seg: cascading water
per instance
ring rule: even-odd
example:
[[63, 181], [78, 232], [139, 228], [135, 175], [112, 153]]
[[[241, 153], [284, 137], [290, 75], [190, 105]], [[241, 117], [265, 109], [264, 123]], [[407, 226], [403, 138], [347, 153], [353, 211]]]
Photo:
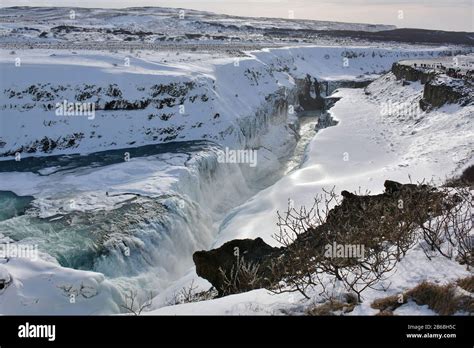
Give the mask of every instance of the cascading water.
[[[287, 114], [289, 102], [297, 103], [296, 91], [292, 91], [285, 99], [279, 94], [269, 98], [269, 104], [258, 110], [256, 117], [240, 124], [242, 148], [259, 150], [259, 166], [253, 169], [247, 164], [219, 163], [218, 158], [222, 148], [212, 143], [191, 143], [183, 147], [167, 144], [158, 150], [150, 146], [130, 150], [136, 167], [148, 169], [148, 163], [166, 163], [165, 167], [159, 167], [158, 181], [153, 173], [144, 187], [133, 184], [122, 184], [121, 178], [135, 177], [122, 158], [124, 150], [115, 150], [86, 156], [33, 159], [28, 163], [13, 164], [16, 171], [34, 171], [50, 179], [50, 197], [35, 199], [24, 215], [16, 213], [0, 221], [0, 234], [14, 241], [33, 244], [66, 267], [103, 273], [110, 281], [124, 291], [130, 289], [138, 292], [138, 297], [143, 299], [150, 293], [156, 294], [184, 275], [193, 265], [192, 258], [193, 251], [210, 248], [221, 223], [230, 210], [300, 165], [307, 145], [316, 132], [316, 125], [325, 113], [316, 111], [299, 118]], [[97, 186], [104, 196], [81, 189], [76, 192], [69, 186], [74, 178], [93, 173], [100, 177], [102, 166], [115, 166], [118, 184], [113, 184], [115, 177], [111, 179], [110, 187]], [[66, 189], [54, 195], [54, 181], [63, 182]], [[16, 197], [15, 205], [21, 206], [20, 201], [30, 204], [31, 198]], [[299, 130], [298, 136], [288, 124], [294, 122]], [[269, 142], [275, 148], [269, 148], [266, 136], [276, 142]], [[4, 171], [8, 171], [9, 163], [2, 163]], [[90, 202], [98, 208], [90, 209]]]
[[318, 122], [321, 112], [312, 112], [312, 113], [299, 116], [299, 139], [294, 151], [293, 155], [289, 158], [285, 167], [284, 175], [285, 175], [299, 168], [304, 157], [305, 152], [308, 144], [312, 138], [316, 133], [316, 126]]
[[6, 220], [19, 215], [23, 214], [27, 206], [35, 199], [31, 196], [24, 196], [22, 197], [18, 196], [12, 192], [6, 191], [0, 191], [0, 221]]
[[[145, 197], [132, 192], [121, 194], [134, 197], [115, 209], [96, 211], [72, 211], [41, 218], [34, 209], [21, 216], [11, 217], [0, 222], [0, 233], [14, 241], [33, 244], [56, 259], [62, 266], [100, 272], [112, 279], [116, 279], [118, 285], [143, 291], [158, 291], [183, 274], [192, 264], [192, 255], [195, 250], [207, 248], [213, 240], [213, 225], [225, 211], [249, 197], [252, 193], [237, 164], [221, 164], [217, 162], [219, 148], [215, 146], [189, 154], [189, 159], [184, 162], [182, 167], [176, 169], [179, 176], [178, 185], [164, 195]], [[25, 198], [19, 197], [16, 201], [17, 206]], [[173, 158], [172, 154], [166, 154], [169, 158]]]

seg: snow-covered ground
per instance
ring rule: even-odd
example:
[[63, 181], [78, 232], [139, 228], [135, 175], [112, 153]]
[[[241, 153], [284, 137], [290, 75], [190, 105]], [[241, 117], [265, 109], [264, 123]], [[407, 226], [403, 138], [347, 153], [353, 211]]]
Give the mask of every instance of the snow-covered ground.
[[184, 9], [151, 7], [141, 8], [114, 9], [62, 8], [2, 8], [0, 12], [0, 44], [11, 43], [18, 45], [25, 43], [42, 43], [51, 44], [69, 42], [85, 42], [91, 45], [95, 43], [108, 44], [112, 42], [133, 43], [179, 43], [191, 41], [212, 45], [223, 43], [259, 42], [263, 41], [269, 46], [275, 39], [265, 35], [277, 29], [282, 32], [298, 30], [305, 31], [356, 30], [371, 32], [396, 28], [394, 26], [320, 21], [265, 18], [256, 18], [238, 17], [200, 11]]
[[[286, 161], [296, 146], [294, 130], [297, 115], [288, 111], [294, 106], [301, 82], [308, 76], [319, 81], [353, 81], [377, 78], [388, 71], [394, 62], [405, 59], [438, 57], [452, 52], [452, 47], [405, 47], [381, 48], [374, 46], [293, 46], [246, 52], [238, 58], [224, 54], [163, 51], [108, 52], [101, 50], [77, 53], [70, 50], [0, 50], [0, 151], [3, 168], [17, 168], [12, 160], [18, 151], [24, 164], [30, 157], [42, 157], [45, 168], [33, 171], [26, 168], [0, 171], [0, 189], [34, 197], [31, 210], [25, 215], [11, 217], [0, 222], [0, 241], [38, 246], [39, 259], [11, 258], [0, 262], [0, 276], [9, 285], [0, 291], [0, 314], [96, 314], [124, 312], [124, 290], [139, 290], [142, 301], [150, 291], [154, 298], [151, 314], [275, 314], [303, 311], [301, 299], [293, 295], [274, 295], [263, 289], [210, 301], [172, 306], [166, 306], [175, 293], [194, 280], [200, 290], [207, 290], [210, 284], [196, 276], [191, 257], [194, 251], [218, 246], [231, 239], [262, 237], [267, 243], [275, 244], [270, 235], [275, 234], [276, 211], [285, 209], [289, 198], [297, 205], [306, 205], [324, 188], [336, 187], [337, 191], [364, 189], [379, 193], [385, 179], [400, 180], [443, 179], [472, 163], [473, 133], [472, 121], [473, 107], [446, 106], [428, 113], [413, 108], [421, 97], [422, 87], [418, 82], [404, 86], [390, 74], [382, 76], [366, 89], [341, 89], [333, 95], [342, 99], [329, 111], [339, 125], [319, 131], [310, 141], [301, 167], [284, 176]], [[211, 141], [207, 147], [152, 154], [105, 165], [94, 159], [82, 167], [66, 169], [47, 165], [49, 155], [88, 154], [94, 158], [95, 152], [183, 141]], [[443, 259], [425, 260], [421, 250], [415, 248], [399, 265], [390, 291], [395, 293], [424, 279], [445, 281], [467, 274], [463, 267]], [[99, 105], [93, 118], [57, 116], [49, 104], [78, 100]], [[258, 150], [258, 166], [250, 169], [247, 164], [218, 163], [218, 154], [225, 148]], [[105, 110], [105, 104], [118, 101], [136, 105]], [[139, 26], [128, 25], [127, 29], [140, 30], [156, 18], [143, 18]], [[353, 314], [373, 314], [366, 301]], [[417, 308], [409, 305], [398, 310], [415, 314]], [[128, 20], [118, 13], [113, 24]], [[45, 11], [44, 21], [59, 14]], [[378, 294], [367, 292], [367, 299], [375, 298]], [[239, 25], [256, 25], [257, 20]], [[13, 40], [7, 34], [2, 40]]]

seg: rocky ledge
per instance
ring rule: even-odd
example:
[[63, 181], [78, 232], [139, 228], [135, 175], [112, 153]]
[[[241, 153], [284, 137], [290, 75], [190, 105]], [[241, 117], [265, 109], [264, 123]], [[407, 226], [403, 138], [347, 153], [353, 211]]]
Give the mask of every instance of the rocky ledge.
[[433, 64], [433, 68], [427, 68], [425, 63], [413, 63], [410, 65], [403, 62], [393, 63], [392, 72], [398, 80], [402, 80], [406, 83], [418, 81], [424, 85], [423, 97], [420, 101], [420, 108], [424, 111], [440, 107], [446, 104], [458, 104], [462, 106], [471, 105], [474, 103], [474, 94], [472, 70], [466, 71], [458, 71], [453, 68], [446, 68], [441, 63]]

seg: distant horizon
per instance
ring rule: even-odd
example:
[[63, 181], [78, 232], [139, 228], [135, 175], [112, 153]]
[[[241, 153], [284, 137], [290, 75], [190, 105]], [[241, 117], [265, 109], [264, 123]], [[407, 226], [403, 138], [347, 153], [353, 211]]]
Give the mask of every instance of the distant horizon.
[[447, 0], [433, 0], [429, 2], [424, 0], [332, 0], [297, 0], [293, 1], [285, 0], [241, 0], [237, 1], [199, 0], [135, 0], [104, 0], [100, 1], [84, 0], [79, 4], [71, 0], [55, 0], [54, 3], [41, 0], [1, 0], [0, 7], [50, 7], [112, 9], [118, 9], [148, 7], [163, 8], [180, 8], [233, 16], [256, 18], [272, 18], [370, 24], [387, 25], [394, 26], [398, 28], [410, 28], [434, 30], [474, 32], [474, 7], [470, 0], [459, 0], [455, 3]]

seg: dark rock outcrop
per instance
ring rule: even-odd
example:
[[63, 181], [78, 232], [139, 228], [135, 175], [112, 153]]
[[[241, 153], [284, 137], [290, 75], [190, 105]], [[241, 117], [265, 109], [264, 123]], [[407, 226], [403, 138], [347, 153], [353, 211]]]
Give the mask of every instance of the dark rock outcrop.
[[55, 149], [65, 149], [76, 148], [80, 141], [84, 139], [84, 133], [74, 133], [55, 139], [45, 137], [31, 142], [9, 151], [0, 154], [0, 156], [5, 157], [14, 156], [18, 153], [36, 153], [40, 152], [45, 153], [51, 153]]
[[447, 182], [447, 186], [452, 187], [460, 187], [467, 186], [474, 187], [474, 165], [471, 165], [464, 169], [461, 175]]
[[369, 79], [365, 80], [350, 80], [330, 81], [322, 80], [318, 81], [315, 77], [308, 75], [303, 79], [297, 79], [298, 101], [303, 110], [310, 111], [320, 110], [322, 111], [327, 110], [333, 106], [340, 98], [329, 97], [337, 88], [363, 88], [369, 85], [373, 81]]
[[343, 80], [327, 81], [323, 81], [319, 82], [320, 87], [321, 95], [327, 97], [331, 95], [335, 91], [340, 88], [364, 88], [368, 86], [374, 79], [362, 79], [360, 80]]
[[464, 106], [474, 102], [474, 95], [471, 89], [461, 84], [448, 84], [437, 81], [431, 81], [425, 84], [424, 88], [423, 97], [420, 101], [420, 106], [422, 110], [427, 110], [431, 107], [437, 108], [446, 104], [452, 104], [457, 103]]
[[196, 267], [196, 271], [199, 276], [208, 280], [218, 291], [219, 295], [223, 295], [222, 289], [224, 288], [225, 277], [230, 278], [233, 267], [235, 268], [238, 260], [242, 260], [248, 264], [259, 264], [259, 276], [262, 280], [262, 283], [256, 284], [256, 287], [265, 287], [264, 280], [270, 278], [269, 266], [272, 259], [281, 255], [282, 249], [272, 247], [264, 242], [260, 237], [254, 240], [248, 239], [231, 241], [224, 244], [219, 248], [208, 251], [199, 251], [194, 253], [193, 258]]
[[299, 103], [302, 108], [307, 111], [312, 110], [323, 110], [325, 105], [324, 99], [321, 95], [320, 86], [319, 82], [314, 78], [309, 75], [307, 75], [305, 79], [301, 80], [297, 80], [298, 92], [298, 97]]
[[432, 71], [426, 71], [414, 68], [408, 65], [403, 64], [399, 63], [394, 63], [391, 70], [397, 79], [398, 80], [405, 80], [413, 82], [419, 81], [424, 84], [430, 81], [434, 78], [436, 74]]
[[465, 169], [461, 175], [460, 179], [465, 182], [470, 184], [474, 184], [474, 166], [472, 165]]
[[[420, 186], [413, 184], [402, 184], [394, 181], [388, 180], [387, 179], [384, 183], [385, 190], [385, 194], [394, 194], [408, 190], [415, 190]], [[428, 186], [424, 185], [421, 185], [421, 187], [425, 188]]]

